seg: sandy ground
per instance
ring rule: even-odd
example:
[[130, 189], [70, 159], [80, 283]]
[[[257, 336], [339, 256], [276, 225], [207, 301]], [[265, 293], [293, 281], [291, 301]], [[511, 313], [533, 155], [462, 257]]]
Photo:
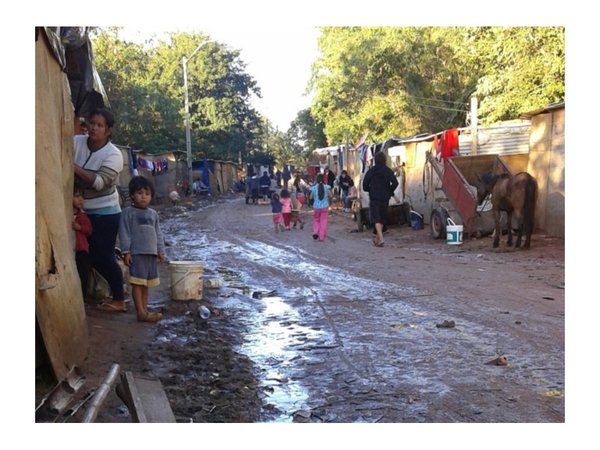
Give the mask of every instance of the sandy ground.
[[[184, 260], [206, 254], [205, 271], [226, 280], [223, 289], [205, 289], [203, 302], [213, 312], [208, 321], [197, 317], [197, 302], [171, 302], [168, 266], [160, 266], [161, 286], [150, 291], [152, 307], [163, 312], [166, 319], [157, 324], [137, 323], [132, 307], [126, 314], [101, 312], [87, 305], [91, 351], [82, 368], [91, 387], [100, 382], [114, 362], [124, 370], [161, 380], [178, 422], [222, 422], [229, 423], [283, 421], [305, 422], [542, 423], [565, 422], [565, 279], [564, 240], [534, 233], [530, 251], [506, 248], [504, 236], [499, 249], [493, 249], [491, 237], [465, 240], [461, 246], [430, 238], [427, 228], [416, 231], [405, 225], [390, 226], [383, 249], [372, 246], [370, 229], [359, 234], [350, 215], [335, 207], [331, 212], [328, 239], [321, 243], [311, 239], [310, 212], [305, 211], [306, 228], [274, 234], [268, 205], [246, 205], [242, 196], [232, 196], [214, 201], [196, 200], [191, 205], [159, 208], [171, 260]], [[288, 345], [294, 355], [274, 353], [258, 363], [239, 349], [251, 336], [269, 336], [267, 328], [275, 324], [293, 331], [295, 340]], [[130, 415], [118, 397], [111, 392], [98, 417], [97, 422], [131, 422]], [[265, 300], [251, 298], [253, 291], [282, 291], [284, 303], [299, 314], [263, 312], [270, 306]], [[291, 392], [294, 385], [302, 386], [303, 400], [287, 405], [275, 398]], [[248, 319], [248, 307], [263, 314], [258, 320]], [[503, 356], [507, 365], [487, 364]], [[438, 327], [446, 321], [455, 323], [452, 328]], [[266, 372], [276, 368], [276, 377]]]

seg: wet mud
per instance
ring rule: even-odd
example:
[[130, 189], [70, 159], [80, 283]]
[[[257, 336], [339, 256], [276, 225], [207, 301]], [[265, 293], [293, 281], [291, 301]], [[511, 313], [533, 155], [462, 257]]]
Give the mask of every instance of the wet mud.
[[[329, 236], [324, 243], [311, 240], [310, 211], [304, 211], [305, 229], [274, 233], [268, 205], [245, 205], [243, 197], [233, 196], [216, 201], [160, 210], [170, 260], [202, 262], [204, 269], [204, 293], [202, 301], [173, 301], [169, 298], [167, 266], [161, 267], [161, 290], [154, 294], [153, 307], [163, 311], [165, 319], [152, 328], [136, 367], [161, 379], [178, 422], [337, 422], [341, 423], [462, 422], [564, 422], [564, 243], [556, 239], [536, 234], [529, 252], [503, 248], [492, 250], [491, 239], [468, 240], [461, 246], [451, 246], [429, 237], [426, 230], [415, 231], [406, 226], [390, 226], [384, 249], [372, 246], [370, 232], [355, 233], [353, 218], [339, 210], [331, 211]], [[203, 304], [212, 312], [208, 319], [202, 319], [197, 310]], [[486, 364], [498, 357], [505, 357], [506, 365]], [[217, 279], [218, 288], [211, 288], [208, 279]], [[445, 321], [455, 326], [438, 326]]]

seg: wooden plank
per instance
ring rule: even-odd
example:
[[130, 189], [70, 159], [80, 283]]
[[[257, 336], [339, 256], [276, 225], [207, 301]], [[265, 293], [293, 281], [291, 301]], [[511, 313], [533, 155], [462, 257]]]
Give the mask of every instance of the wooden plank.
[[72, 366], [81, 366], [88, 352], [88, 328], [73, 248], [74, 237], [71, 225], [72, 215], [73, 170], [72, 165], [73, 111], [68, 80], [48, 46], [44, 34], [39, 33], [35, 48], [35, 134], [35, 229], [35, 312], [41, 338], [36, 344], [40, 346], [38, 354], [43, 355], [42, 343], [56, 380], [64, 379]]
[[159, 380], [140, 377], [134, 377], [130, 371], [125, 371], [121, 377], [121, 382], [118, 388], [118, 393], [129, 409], [132, 417], [132, 421], [138, 423], [175, 423], [176, 421], [166, 394]]

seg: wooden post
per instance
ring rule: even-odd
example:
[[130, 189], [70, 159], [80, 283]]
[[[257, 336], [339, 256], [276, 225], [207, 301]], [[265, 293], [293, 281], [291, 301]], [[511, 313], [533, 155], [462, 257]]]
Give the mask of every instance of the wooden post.
[[477, 97], [471, 97], [471, 155], [477, 155], [478, 140], [477, 131], [478, 126], [477, 107], [478, 107], [477, 102]]

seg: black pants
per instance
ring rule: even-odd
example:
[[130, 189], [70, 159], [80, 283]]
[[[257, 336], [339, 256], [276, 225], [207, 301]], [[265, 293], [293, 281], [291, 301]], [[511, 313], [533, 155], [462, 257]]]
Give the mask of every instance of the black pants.
[[89, 242], [89, 253], [91, 265], [105, 278], [109, 285], [113, 296], [113, 300], [118, 301], [124, 301], [123, 276], [122, 271], [116, 260], [115, 247], [121, 213], [110, 215], [96, 215], [90, 214], [89, 216], [93, 229], [92, 233], [88, 240]]
[[76, 251], [75, 258], [78, 272], [81, 283], [83, 298], [85, 298], [87, 294], [87, 290], [91, 268], [89, 253], [86, 251]]

